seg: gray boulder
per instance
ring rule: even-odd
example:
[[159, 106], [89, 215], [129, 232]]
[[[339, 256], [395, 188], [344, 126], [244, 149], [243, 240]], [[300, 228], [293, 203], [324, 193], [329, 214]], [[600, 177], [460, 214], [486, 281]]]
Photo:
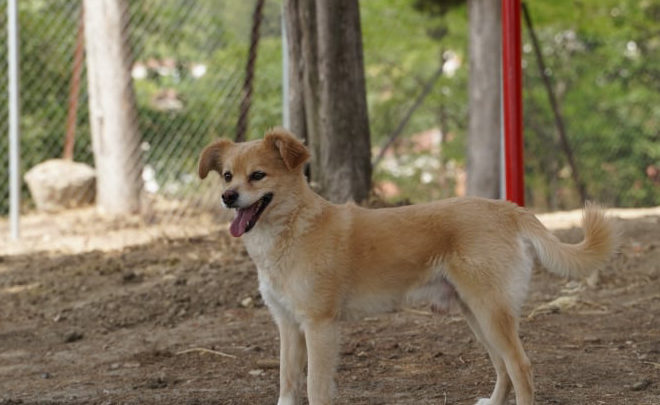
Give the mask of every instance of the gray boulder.
[[27, 172], [24, 177], [38, 210], [46, 212], [54, 212], [90, 204], [95, 201], [95, 169], [85, 164], [62, 159], [52, 159], [36, 165]]

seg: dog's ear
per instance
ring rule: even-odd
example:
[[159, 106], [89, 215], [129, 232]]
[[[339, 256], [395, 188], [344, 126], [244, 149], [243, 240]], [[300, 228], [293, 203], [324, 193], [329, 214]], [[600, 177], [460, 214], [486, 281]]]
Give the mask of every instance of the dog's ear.
[[198, 172], [200, 178], [205, 179], [210, 171], [214, 170], [221, 174], [222, 168], [222, 157], [224, 152], [234, 143], [226, 139], [222, 139], [207, 146], [201, 153], [199, 161]]
[[264, 142], [268, 145], [270, 145], [278, 151], [286, 167], [291, 171], [297, 169], [310, 158], [310, 154], [306, 147], [291, 133], [283, 129], [278, 128], [270, 131], [265, 135]]

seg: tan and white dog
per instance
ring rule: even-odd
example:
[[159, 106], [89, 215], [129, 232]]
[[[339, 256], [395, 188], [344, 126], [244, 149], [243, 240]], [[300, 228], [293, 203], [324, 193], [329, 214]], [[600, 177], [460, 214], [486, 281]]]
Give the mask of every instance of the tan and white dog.
[[309, 157], [308, 149], [285, 130], [272, 130], [261, 140], [242, 143], [221, 140], [206, 147], [200, 157], [199, 174], [202, 179], [213, 169], [223, 178], [222, 199], [225, 206], [238, 211], [230, 227], [231, 235], [243, 238], [248, 253], [257, 266], [260, 291], [276, 322], [280, 333], [280, 384], [279, 405], [295, 404], [301, 402], [306, 362], [308, 399], [311, 405], [332, 403], [334, 375], [338, 359], [338, 321], [375, 312], [390, 311], [408, 300], [424, 300], [437, 310], [447, 309], [454, 302], [459, 306], [472, 330], [488, 351], [497, 374], [495, 387], [490, 399], [479, 399], [478, 404], [502, 405], [513, 386], [517, 405], [528, 405], [534, 402], [532, 371], [518, 335], [517, 315], [526, 295], [535, 257], [549, 270], [563, 276], [582, 276], [606, 262], [614, 248], [615, 240], [611, 225], [597, 208], [587, 206], [584, 215], [584, 241], [575, 245], [562, 243], [541, 224], [533, 214], [511, 203], [477, 198], [460, 198], [398, 208], [366, 209], [353, 204], [337, 205], [327, 202], [309, 188], [302, 167]]

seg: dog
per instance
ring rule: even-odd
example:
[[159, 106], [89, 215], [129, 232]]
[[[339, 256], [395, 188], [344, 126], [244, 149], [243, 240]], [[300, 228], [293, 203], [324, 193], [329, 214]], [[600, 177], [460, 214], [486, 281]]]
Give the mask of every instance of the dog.
[[302, 168], [310, 157], [308, 150], [293, 134], [281, 129], [273, 129], [261, 140], [239, 143], [221, 140], [206, 147], [199, 158], [199, 177], [204, 180], [212, 169], [221, 175], [223, 206], [237, 211], [229, 229], [233, 237], [242, 237], [248, 253], [258, 269], [259, 289], [280, 331], [280, 387], [278, 405], [298, 404], [302, 399], [306, 364], [308, 401], [311, 405], [332, 404], [339, 346], [338, 324], [340, 320], [361, 317], [374, 312], [390, 311], [409, 301], [424, 301], [439, 313], [457, 305], [477, 338], [488, 351], [497, 375], [492, 396], [477, 400], [479, 405], [503, 405], [512, 387], [518, 405], [533, 405], [534, 395], [531, 366], [519, 339], [517, 317], [526, 295], [535, 259], [551, 272], [564, 276], [582, 277], [607, 262], [615, 246], [615, 235], [611, 224], [598, 207], [587, 205], [583, 217], [584, 240], [577, 244], [563, 244], [532, 213], [510, 202], [477, 198], [454, 198], [431, 203], [393, 208], [369, 209], [352, 204], [336, 205], [324, 200], [309, 187]]

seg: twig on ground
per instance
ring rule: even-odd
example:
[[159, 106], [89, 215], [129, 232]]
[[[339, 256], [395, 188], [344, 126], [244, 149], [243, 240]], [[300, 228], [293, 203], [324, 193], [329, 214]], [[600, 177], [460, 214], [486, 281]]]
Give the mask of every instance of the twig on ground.
[[233, 359], [237, 358], [237, 356], [229, 354], [219, 351], [208, 349], [201, 347], [194, 347], [196, 348], [192, 348], [176, 352], [176, 355], [180, 355], [193, 352], [197, 352], [208, 353], [224, 357], [233, 358]]
[[432, 316], [434, 315], [432, 312], [410, 308], [403, 308], [404, 312], [406, 312], [418, 315], [427, 316]]

